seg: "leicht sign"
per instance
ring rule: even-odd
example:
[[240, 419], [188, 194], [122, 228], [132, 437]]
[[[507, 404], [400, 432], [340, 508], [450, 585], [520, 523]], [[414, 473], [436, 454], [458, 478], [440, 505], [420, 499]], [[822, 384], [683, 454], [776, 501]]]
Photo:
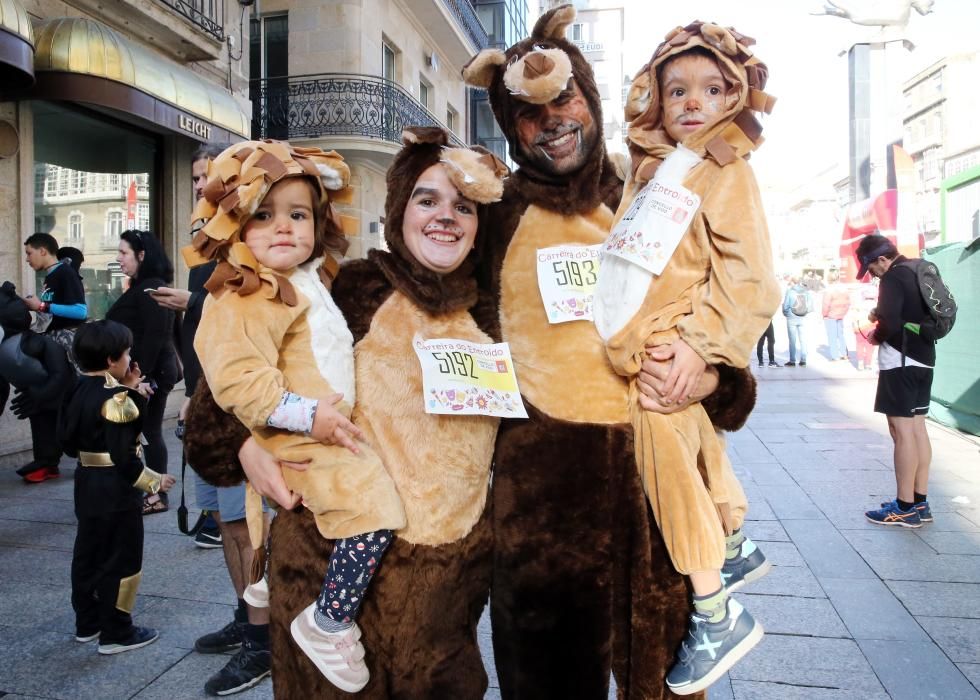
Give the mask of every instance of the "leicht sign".
[[207, 140], [211, 139], [212, 126], [207, 123], [184, 114], [178, 114], [178, 124], [179, 128], [190, 133]]

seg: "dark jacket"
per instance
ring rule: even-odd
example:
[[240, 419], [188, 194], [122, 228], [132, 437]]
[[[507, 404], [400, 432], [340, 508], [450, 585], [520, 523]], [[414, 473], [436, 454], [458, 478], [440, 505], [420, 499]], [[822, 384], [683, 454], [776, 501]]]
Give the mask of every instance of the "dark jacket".
[[936, 358], [935, 342], [927, 340], [919, 335], [904, 328], [905, 323], [920, 323], [930, 318], [929, 313], [919, 289], [915, 271], [902, 263], [907, 261], [906, 257], [899, 255], [880, 279], [878, 303], [876, 309], [878, 324], [872, 335], [874, 342], [887, 343], [912, 359], [929, 366], [934, 366]]
[[188, 397], [192, 396], [201, 375], [201, 366], [193, 345], [205, 301], [208, 293], [204, 286], [216, 267], [217, 262], [213, 261], [193, 268], [189, 271], [188, 289], [191, 293], [187, 309], [184, 314], [181, 332], [181, 343], [180, 352], [184, 370], [185, 394]]
[[145, 290], [166, 285], [162, 279], [149, 278], [132, 285], [110, 308], [106, 314], [106, 318], [123, 324], [133, 332], [134, 342], [130, 357], [139, 363], [140, 371], [148, 378], [154, 380], [167, 391], [178, 381], [176, 353], [173, 342], [174, 312], [160, 306]]

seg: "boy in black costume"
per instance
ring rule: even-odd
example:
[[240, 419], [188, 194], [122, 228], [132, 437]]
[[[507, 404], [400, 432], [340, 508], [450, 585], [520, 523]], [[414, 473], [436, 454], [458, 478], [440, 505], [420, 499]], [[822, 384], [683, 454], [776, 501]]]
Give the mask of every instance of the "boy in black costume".
[[73, 351], [83, 373], [66, 399], [59, 418], [58, 440], [66, 453], [78, 459], [74, 490], [75, 513], [79, 523], [72, 560], [72, 604], [76, 614], [76, 641], [84, 643], [99, 638], [99, 654], [115, 654], [146, 646], [158, 638], [158, 630], [133, 626], [131, 615], [140, 579], [143, 547], [142, 494], [169, 490], [175, 481], [174, 476], [157, 474], [143, 465], [139, 440], [145, 399], [137, 391], [141, 370], [129, 357], [133, 334], [123, 325], [110, 321], [98, 321], [80, 326], [75, 335]]

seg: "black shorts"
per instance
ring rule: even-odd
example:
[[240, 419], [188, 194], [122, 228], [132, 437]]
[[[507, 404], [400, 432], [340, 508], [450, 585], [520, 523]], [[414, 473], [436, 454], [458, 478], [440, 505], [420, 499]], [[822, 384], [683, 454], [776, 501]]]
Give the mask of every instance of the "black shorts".
[[933, 376], [933, 369], [915, 366], [907, 366], [879, 372], [874, 411], [896, 417], [908, 417], [928, 414]]

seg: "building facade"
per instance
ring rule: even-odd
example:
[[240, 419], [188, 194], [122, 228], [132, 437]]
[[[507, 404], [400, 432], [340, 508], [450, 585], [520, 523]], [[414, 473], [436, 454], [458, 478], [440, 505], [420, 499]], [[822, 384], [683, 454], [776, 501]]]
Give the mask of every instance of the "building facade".
[[357, 221], [348, 233], [351, 246], [348, 255], [356, 258], [384, 243], [385, 173], [400, 145], [403, 127], [417, 125], [440, 125], [449, 129], [459, 143], [470, 142], [470, 95], [461, 78], [461, 67], [487, 44], [487, 34], [470, 0], [359, 0], [333, 3], [320, 0], [263, 0], [251, 24], [250, 43], [252, 134], [340, 151], [351, 167], [355, 201], [342, 212]]
[[[146, 228], [159, 237], [178, 267], [178, 284], [187, 278], [177, 251], [187, 243], [193, 203], [189, 173], [191, 152], [202, 142], [226, 142], [250, 135], [247, 51], [241, 38], [252, 1], [224, 0], [116, 0], [110, 12], [100, 0], [2, 0], [0, 14], [0, 281], [12, 281], [21, 294], [36, 292], [40, 280], [25, 263], [23, 241], [34, 232], [51, 233], [61, 245], [77, 247], [85, 256], [82, 271], [91, 318], [100, 318], [125, 284], [115, 259], [119, 233], [128, 228]], [[0, 455], [29, 447], [26, 421], [15, 421], [8, 411], [0, 419]]]
[[980, 82], [980, 51], [947, 57], [931, 65], [908, 80], [903, 87], [904, 109], [904, 148], [912, 156], [915, 178], [916, 226], [928, 245], [941, 243], [941, 194], [944, 180], [955, 177], [980, 165], [980, 132], [976, 127], [977, 116], [980, 112], [980, 100], [976, 87]]

